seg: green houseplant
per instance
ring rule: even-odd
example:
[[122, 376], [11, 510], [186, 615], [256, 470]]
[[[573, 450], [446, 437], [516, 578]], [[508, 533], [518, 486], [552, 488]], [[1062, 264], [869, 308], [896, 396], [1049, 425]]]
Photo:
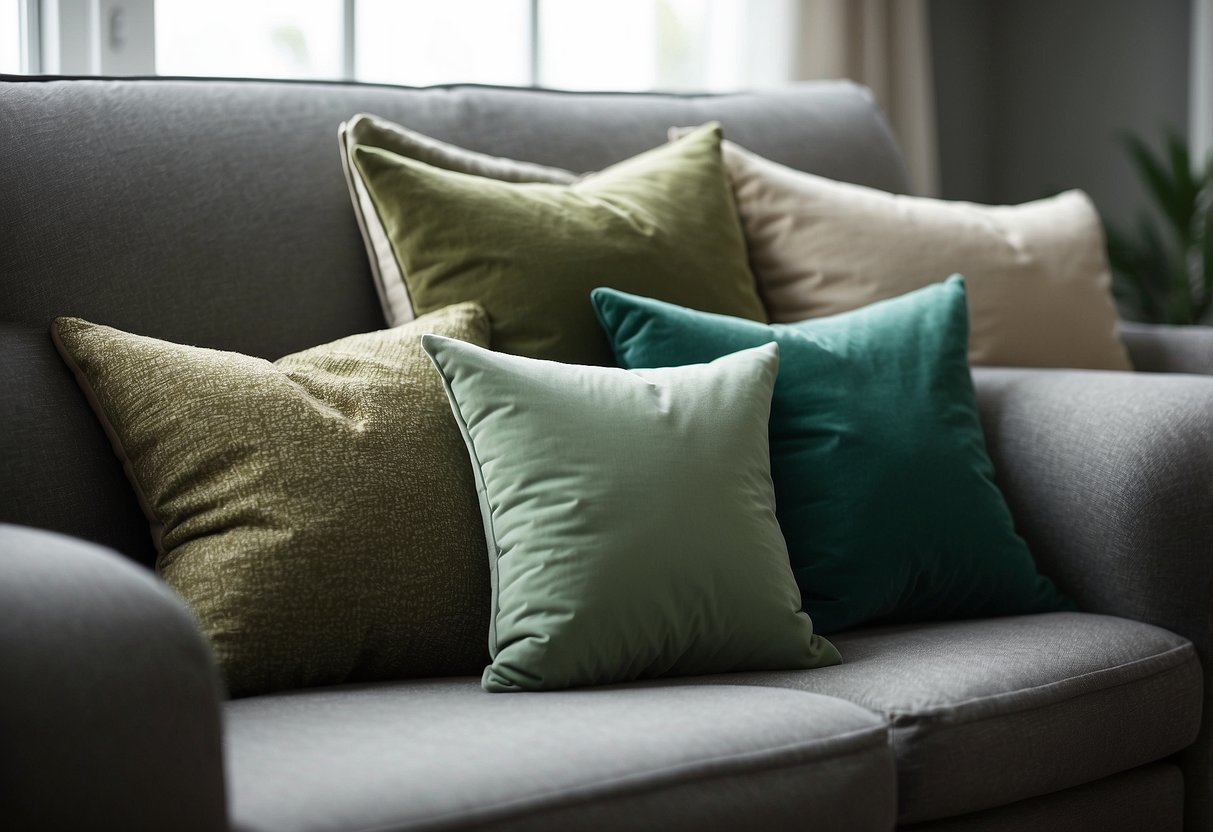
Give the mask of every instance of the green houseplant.
[[1127, 136], [1122, 140], [1136, 171], [1144, 183], [1156, 212], [1142, 210], [1131, 229], [1105, 223], [1109, 256], [1114, 273], [1114, 292], [1126, 316], [1149, 322], [1171, 324], [1207, 324], [1213, 320], [1213, 155], [1200, 167], [1194, 168], [1186, 141], [1173, 132], [1166, 137], [1164, 153], [1155, 153], [1139, 137]]

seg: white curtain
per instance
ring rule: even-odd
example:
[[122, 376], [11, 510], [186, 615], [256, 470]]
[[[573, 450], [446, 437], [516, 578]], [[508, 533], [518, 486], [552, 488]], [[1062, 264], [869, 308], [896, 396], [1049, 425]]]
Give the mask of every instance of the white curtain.
[[915, 192], [934, 197], [939, 191], [935, 112], [929, 33], [928, 0], [798, 0], [797, 46], [794, 69], [797, 79], [850, 78], [871, 88], [901, 145]]

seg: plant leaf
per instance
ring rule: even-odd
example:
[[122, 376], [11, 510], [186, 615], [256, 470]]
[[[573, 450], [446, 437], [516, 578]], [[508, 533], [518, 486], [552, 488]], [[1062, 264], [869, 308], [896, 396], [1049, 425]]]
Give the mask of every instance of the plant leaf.
[[1139, 215], [1129, 233], [1107, 224], [1108, 256], [1114, 271], [1114, 292], [1123, 303], [1134, 308], [1149, 320], [1178, 324], [1213, 322], [1213, 151], [1201, 167], [1193, 168], [1193, 158], [1183, 137], [1173, 129], [1166, 132], [1160, 153], [1132, 134], [1119, 137], [1156, 210]]
[[1139, 235], [1143, 248], [1143, 267], [1149, 268], [1161, 310], [1163, 322], [1174, 324], [1188, 323], [1191, 319], [1191, 293], [1186, 268], [1169, 250], [1154, 224], [1143, 216], [1139, 223]]
[[1168, 133], [1167, 145], [1172, 181], [1175, 193], [1176, 207], [1176, 220], [1182, 220], [1182, 224], [1176, 230], [1182, 229], [1184, 240], [1190, 242], [1197, 232], [1193, 227], [1193, 221], [1197, 213], [1197, 204], [1202, 184], [1192, 172], [1190, 156], [1185, 140], [1172, 130]]
[[[1105, 224], [1105, 236], [1110, 265], [1113, 269], [1113, 294], [1135, 318], [1150, 322], [1160, 322], [1165, 320], [1164, 300], [1167, 293], [1165, 270], [1160, 270], [1158, 262], [1151, 262], [1151, 256], [1137, 245], [1133, 237], [1109, 222]], [[1141, 222], [1148, 222], [1143, 215]]]
[[1135, 136], [1129, 135], [1123, 141], [1134, 165], [1163, 214], [1183, 240], [1190, 236], [1187, 226], [1191, 217], [1190, 212], [1184, 203], [1184, 196], [1168, 174], [1167, 167], [1150, 149], [1145, 143]]

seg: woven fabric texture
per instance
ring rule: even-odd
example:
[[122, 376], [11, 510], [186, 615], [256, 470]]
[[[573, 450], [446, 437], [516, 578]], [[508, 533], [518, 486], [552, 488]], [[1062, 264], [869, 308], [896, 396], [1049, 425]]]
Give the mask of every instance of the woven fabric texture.
[[467, 303], [397, 328], [353, 336], [270, 362], [242, 355], [178, 345], [68, 318], [56, 320], [53, 336], [111, 435], [151, 521], [160, 554], [157, 565], [165, 580], [186, 600], [210, 641], [233, 696], [353, 680], [475, 673], [487, 662], [488, 569], [470, 463], [437, 374], [420, 348], [420, 335], [431, 332], [484, 344], [488, 336], [488, 322], [480, 308]]
[[770, 685], [840, 698], [886, 716], [897, 761], [899, 822], [906, 824], [975, 812], [1066, 789], [1168, 757], [1191, 744], [1201, 723], [1201, 668], [1191, 644], [1159, 628], [1117, 617], [1068, 612], [1015, 617], [865, 629], [834, 637], [847, 662], [842, 666], [805, 673], [740, 674], [694, 680], [698, 684], [732, 683]]
[[690, 830], [810, 829], [814, 832], [888, 832], [893, 828], [896, 800], [892, 756], [883, 719], [850, 703], [803, 693], [728, 685], [688, 687], [661, 682], [515, 696], [487, 696], [473, 680], [433, 679], [318, 690], [240, 700], [225, 708], [232, 826], [237, 829], [342, 832], [357, 830], [438, 830], [470, 832], [686, 832]]

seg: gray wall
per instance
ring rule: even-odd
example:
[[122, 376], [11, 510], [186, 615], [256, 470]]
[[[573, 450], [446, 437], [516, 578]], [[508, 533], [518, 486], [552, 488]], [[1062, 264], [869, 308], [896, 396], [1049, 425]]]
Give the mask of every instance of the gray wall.
[[1145, 205], [1144, 195], [1115, 136], [1129, 130], [1156, 143], [1166, 125], [1184, 133], [1187, 127], [1190, 0], [931, 0], [931, 27], [939, 137], [941, 196], [993, 203], [1020, 203], [1063, 188], [1080, 187], [1090, 194], [1105, 217], [1123, 223]]

